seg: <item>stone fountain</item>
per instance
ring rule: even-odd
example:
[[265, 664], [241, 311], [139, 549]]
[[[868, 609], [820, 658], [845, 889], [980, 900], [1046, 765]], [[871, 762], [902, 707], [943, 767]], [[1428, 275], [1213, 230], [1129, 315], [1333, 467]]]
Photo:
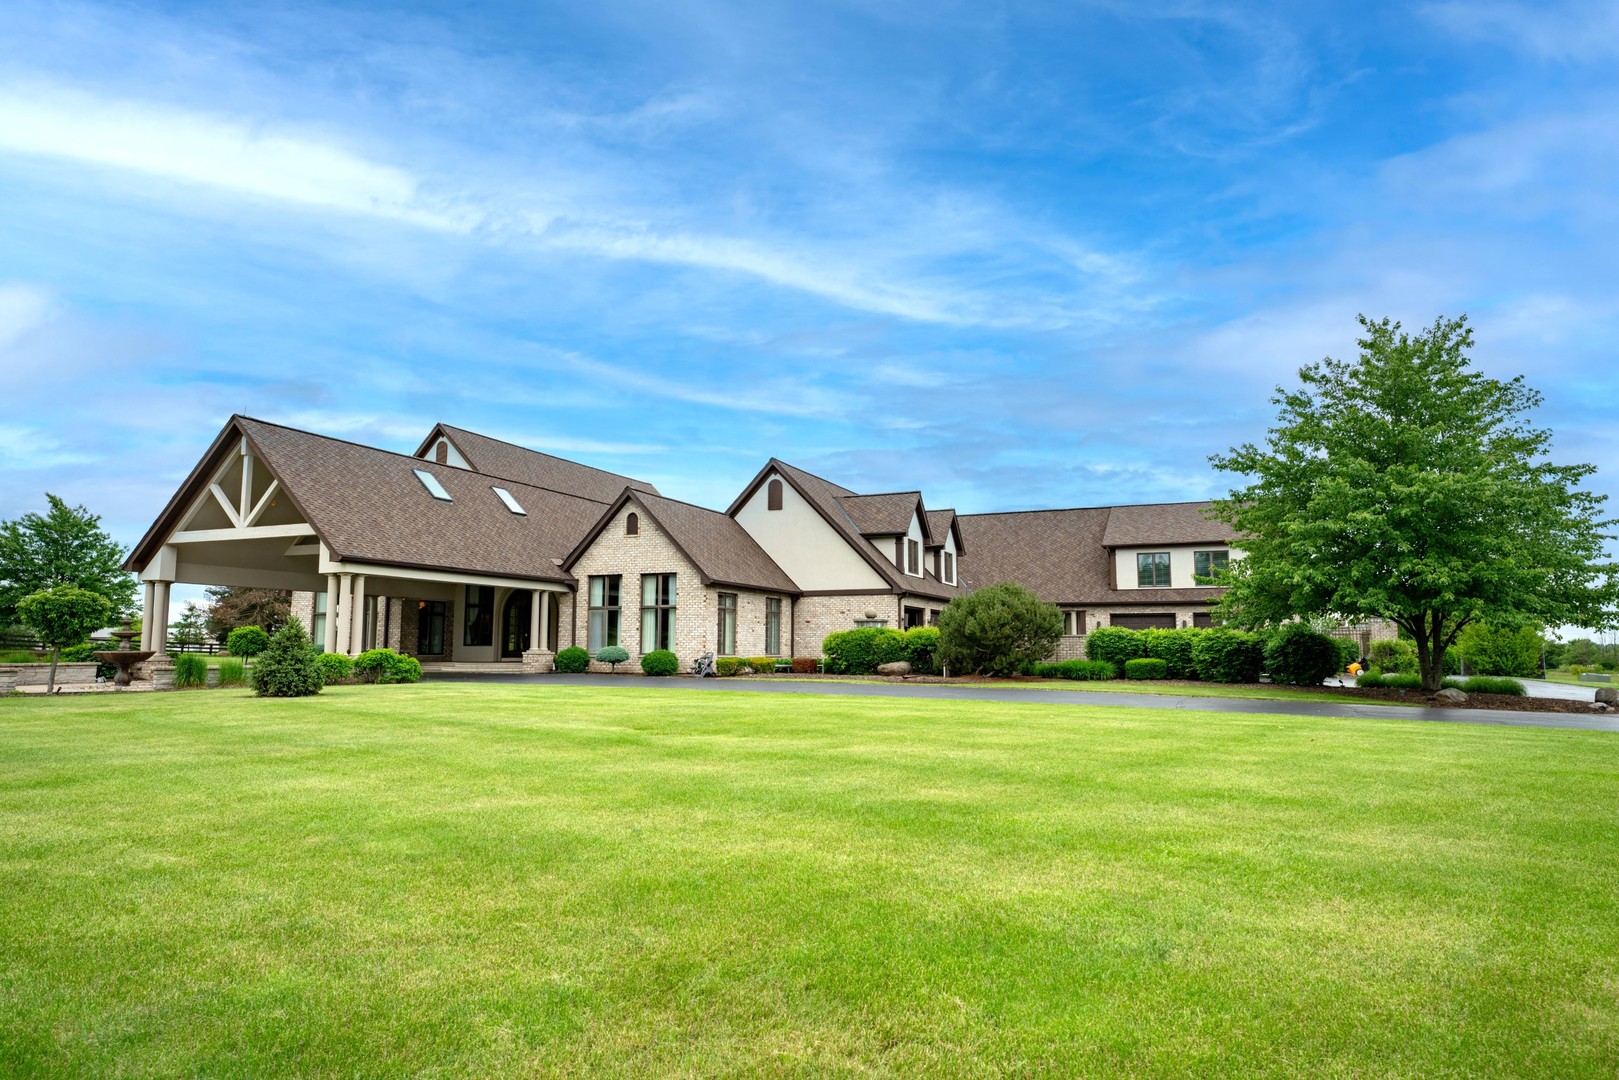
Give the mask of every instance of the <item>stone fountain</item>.
[[118, 686], [128, 686], [131, 682], [131, 669], [136, 665], [152, 657], [155, 653], [148, 651], [134, 651], [130, 649], [130, 641], [138, 634], [131, 629], [131, 619], [125, 618], [122, 622], [120, 629], [112, 632], [110, 636], [119, 640], [119, 649], [106, 651], [97, 651], [92, 654], [100, 661], [114, 665], [118, 670], [113, 682]]

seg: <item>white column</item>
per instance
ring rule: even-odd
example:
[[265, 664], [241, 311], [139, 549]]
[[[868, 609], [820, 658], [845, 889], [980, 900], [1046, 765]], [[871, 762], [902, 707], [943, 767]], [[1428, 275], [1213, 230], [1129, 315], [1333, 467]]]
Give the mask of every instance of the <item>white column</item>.
[[545, 647], [541, 636], [542, 620], [541, 622], [543, 600], [545, 593], [541, 590], [533, 590], [531, 604], [531, 621], [530, 650], [539, 650]]
[[337, 623], [334, 650], [348, 653], [350, 641], [350, 624], [352, 620], [352, 574], [339, 574], [339, 586], [337, 596], [337, 606], [334, 615]]
[[146, 581], [143, 586], [142, 628], [140, 642], [138, 647], [139, 651], [153, 651], [151, 647], [154, 604], [154, 582]]
[[337, 645], [337, 616], [339, 605], [338, 577], [334, 574], [327, 574], [326, 615], [323, 628], [323, 651], [335, 652]]
[[542, 600], [541, 631], [542, 643], [540, 647], [546, 651], [555, 652], [557, 643], [551, 639], [551, 619], [556, 599], [555, 594], [547, 590], [540, 593]]
[[353, 580], [352, 602], [349, 609], [349, 632], [348, 651], [351, 656], [356, 656], [364, 650], [365, 618], [365, 575], [354, 575]]
[[154, 615], [152, 631], [152, 652], [163, 654], [166, 650], [169, 616], [170, 590], [171, 582], [159, 581], [154, 582], [154, 602], [153, 609]]

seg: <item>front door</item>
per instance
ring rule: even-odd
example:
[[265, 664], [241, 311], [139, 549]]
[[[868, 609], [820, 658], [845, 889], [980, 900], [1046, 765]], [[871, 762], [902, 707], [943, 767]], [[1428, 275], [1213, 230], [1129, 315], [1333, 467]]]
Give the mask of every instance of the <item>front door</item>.
[[504, 606], [502, 622], [501, 658], [519, 658], [530, 648], [530, 640], [532, 605], [532, 594], [525, 590], [511, 592]]

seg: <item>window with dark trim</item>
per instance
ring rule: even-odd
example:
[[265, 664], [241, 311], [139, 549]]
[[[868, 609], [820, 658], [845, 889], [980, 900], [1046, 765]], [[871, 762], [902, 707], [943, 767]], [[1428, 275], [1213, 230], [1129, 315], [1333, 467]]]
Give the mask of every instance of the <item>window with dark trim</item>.
[[767, 485], [767, 509], [771, 511], [780, 511], [783, 507], [782, 481], [778, 479], [771, 479]]
[[718, 602], [717, 651], [720, 655], [735, 655], [736, 649], [737, 594], [729, 593], [717, 593]]
[[772, 656], [781, 655], [781, 633], [782, 599], [778, 597], [767, 597], [766, 602], [765, 639], [765, 654]]
[[953, 552], [943, 551], [942, 556], [943, 571], [940, 579], [947, 584], [955, 585], [955, 556]]
[[676, 574], [642, 574], [642, 636], [641, 649], [643, 653], [659, 649], [673, 649], [675, 641], [676, 595]]
[[587, 643], [589, 651], [593, 654], [603, 648], [620, 644], [621, 611], [620, 604], [621, 575], [599, 575], [588, 577], [588, 600]]
[[625, 534], [631, 536], [635, 536], [639, 534], [639, 521], [638, 514], [632, 512], [627, 515], [625, 522]]
[[1084, 610], [1063, 610], [1064, 624], [1064, 636], [1082, 636], [1086, 634], [1086, 614]]
[[921, 576], [920, 556], [921, 548], [919, 541], [908, 538], [905, 542], [906, 566], [906, 573], [915, 576]]
[[929, 609], [928, 614], [928, 626], [938, 626], [941, 613], [938, 609]]
[[494, 588], [490, 586], [467, 585], [465, 591], [463, 644], [467, 646], [486, 646], [491, 645], [494, 614]]
[[438, 656], [444, 655], [444, 642], [447, 605], [445, 601], [418, 601], [417, 655]]
[[1216, 577], [1228, 568], [1230, 555], [1228, 549], [1193, 551], [1194, 567], [1194, 575], [1198, 578], [1207, 578]]
[[324, 590], [315, 593], [311, 623], [311, 640], [318, 652], [325, 650], [325, 628], [328, 617], [327, 609], [328, 595]]
[[1138, 569], [1138, 587], [1145, 588], [1169, 587], [1170, 583], [1170, 554], [1166, 552], [1142, 553], [1137, 555]]
[[925, 615], [925, 609], [907, 606], [903, 608], [903, 629], [910, 629], [924, 625]]

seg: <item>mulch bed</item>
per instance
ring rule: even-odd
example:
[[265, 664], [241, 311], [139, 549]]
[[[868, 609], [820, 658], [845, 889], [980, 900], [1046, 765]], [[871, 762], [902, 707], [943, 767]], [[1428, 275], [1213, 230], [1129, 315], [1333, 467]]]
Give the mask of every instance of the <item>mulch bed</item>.
[[[1287, 687], [1301, 692], [1337, 695], [1412, 706], [1533, 712], [1591, 714], [1591, 702], [1522, 696], [1468, 693], [1465, 703], [1455, 704], [1434, 701], [1433, 695], [1417, 690], [1402, 691], [1390, 688], [1365, 688], [1326, 685], [1314, 687]], [[1080, 680], [1071, 683], [1028, 676], [1001, 678], [978, 677], [906, 676], [872, 676], [779, 673], [741, 677], [779, 679], [828, 679], [877, 682], [989, 686], [1036, 683], [1049, 685], [1061, 684], [1064, 689], [1085, 690], [1088, 684]], [[1245, 689], [1264, 691], [1277, 689], [1275, 683], [1217, 685], [1236, 692]], [[1181, 680], [1154, 680], [1152, 686], [1202, 687], [1210, 684]]]

